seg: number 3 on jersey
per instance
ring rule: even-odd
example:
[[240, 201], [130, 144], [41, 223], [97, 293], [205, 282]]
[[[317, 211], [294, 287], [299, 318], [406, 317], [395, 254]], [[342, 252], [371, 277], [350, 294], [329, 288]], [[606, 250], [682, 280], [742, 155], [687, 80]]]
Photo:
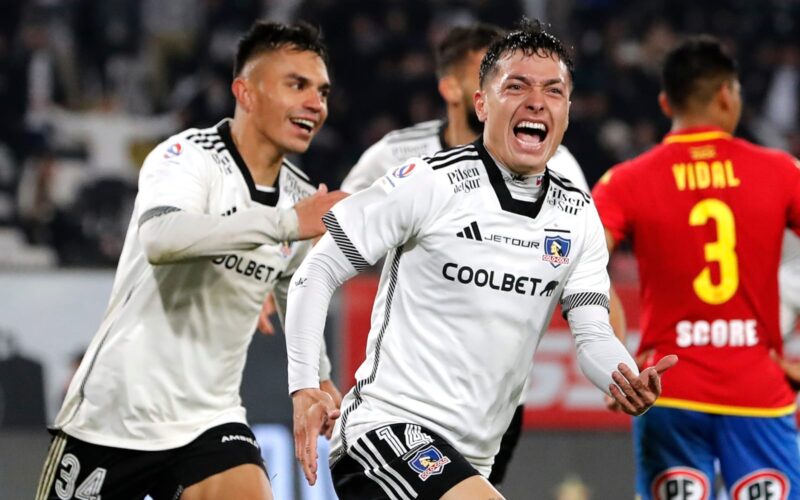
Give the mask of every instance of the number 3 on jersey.
[[736, 236], [734, 215], [729, 206], [720, 200], [712, 198], [707, 198], [694, 205], [689, 215], [689, 225], [694, 226], [706, 225], [711, 218], [716, 224], [717, 237], [716, 241], [704, 244], [704, 256], [707, 263], [717, 262], [719, 266], [720, 281], [716, 285], [711, 278], [711, 271], [708, 265], [693, 279], [693, 288], [698, 297], [704, 302], [713, 305], [723, 304], [732, 298], [738, 289], [739, 282], [738, 259], [735, 249], [736, 245]]
[[68, 453], [61, 459], [60, 478], [56, 480], [55, 491], [60, 500], [98, 500], [101, 498], [100, 493], [106, 474], [106, 469], [98, 467], [75, 489], [77, 479], [80, 472], [80, 463], [78, 459], [75, 455]]

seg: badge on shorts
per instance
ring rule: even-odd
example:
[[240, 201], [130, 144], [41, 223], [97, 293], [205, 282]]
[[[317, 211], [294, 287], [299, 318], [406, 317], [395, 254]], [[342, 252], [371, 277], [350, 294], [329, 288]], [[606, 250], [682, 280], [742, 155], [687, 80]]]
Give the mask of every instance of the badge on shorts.
[[732, 489], [731, 500], [768, 499], [783, 500], [787, 499], [791, 487], [788, 478], [779, 471], [771, 469], [761, 469], [744, 476], [735, 483]]
[[431, 445], [416, 452], [412, 458], [408, 462], [409, 466], [418, 473], [419, 478], [424, 482], [431, 476], [441, 474], [446, 464], [450, 463], [450, 459], [442, 454], [435, 446]]

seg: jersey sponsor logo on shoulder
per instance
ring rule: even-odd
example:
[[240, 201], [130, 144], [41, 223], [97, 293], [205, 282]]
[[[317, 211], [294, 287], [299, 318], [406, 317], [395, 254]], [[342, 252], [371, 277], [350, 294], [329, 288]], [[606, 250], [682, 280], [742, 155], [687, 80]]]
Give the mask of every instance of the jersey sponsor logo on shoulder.
[[543, 261], [550, 262], [553, 267], [556, 268], [563, 264], [569, 264], [570, 260], [568, 256], [571, 248], [571, 240], [568, 238], [556, 235], [558, 236], [545, 236], [544, 247], [545, 254], [541, 257]]
[[183, 151], [182, 145], [179, 143], [175, 143], [168, 147], [163, 156], [163, 157], [167, 159], [176, 157], [181, 155]]
[[448, 180], [453, 187], [453, 193], [467, 193], [474, 189], [478, 189], [481, 185], [480, 170], [476, 167], [471, 167], [469, 168], [462, 168], [456, 169], [448, 173], [447, 176]]
[[303, 199], [312, 195], [313, 194], [310, 186], [300, 182], [293, 175], [289, 175], [282, 181], [283, 183], [281, 187], [281, 195], [286, 194], [290, 199], [294, 205]]
[[221, 154], [216, 152], [211, 154], [212, 159], [219, 168], [222, 173], [228, 175], [233, 174], [233, 170], [231, 166], [232, 165], [232, 161], [228, 155]]
[[418, 473], [418, 477], [425, 482], [430, 476], [441, 474], [445, 466], [452, 462], [449, 458], [441, 453], [435, 446], [431, 445], [415, 453], [413, 457], [407, 462], [412, 469]]
[[564, 212], [574, 215], [581, 211], [586, 206], [587, 202], [580, 194], [571, 192], [552, 185], [550, 189], [551, 193], [547, 199], [547, 202], [552, 206], [556, 206]]
[[415, 163], [410, 163], [397, 168], [392, 172], [392, 176], [399, 178], [405, 178], [409, 176], [414, 170], [416, 166]]
[[652, 495], [654, 500], [709, 500], [710, 483], [706, 475], [699, 470], [686, 467], [674, 467], [666, 470], [657, 476], [652, 483]]
[[411, 157], [424, 156], [422, 155], [428, 154], [428, 146], [425, 144], [415, 145], [411, 145], [401, 144], [403, 145], [398, 145], [391, 148], [391, 153], [399, 162], [407, 159]]
[[732, 490], [732, 500], [787, 500], [790, 489], [790, 484], [786, 476], [777, 470], [769, 469], [761, 469], [745, 476], [735, 483]]

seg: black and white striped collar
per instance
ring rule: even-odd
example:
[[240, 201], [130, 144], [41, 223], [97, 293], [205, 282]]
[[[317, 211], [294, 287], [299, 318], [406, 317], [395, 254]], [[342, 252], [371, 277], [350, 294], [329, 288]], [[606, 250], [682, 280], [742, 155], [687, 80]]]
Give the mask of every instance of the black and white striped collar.
[[230, 120], [224, 120], [217, 125], [217, 128], [220, 138], [239, 169], [248, 187], [251, 199], [261, 204], [271, 206], [276, 206], [280, 196], [280, 171], [273, 186], [274, 190], [270, 192], [258, 190], [251, 174], [241, 155], [236, 147], [231, 134], [230, 124]]
[[480, 137], [472, 143], [476, 149], [480, 158], [483, 163], [489, 177], [490, 183], [494, 191], [503, 210], [509, 212], [534, 219], [538, 216], [548, 193], [551, 180], [551, 176], [548, 168], [545, 168], [545, 172], [542, 184], [541, 194], [536, 202], [529, 202], [512, 198], [502, 174], [496, 163], [486, 149], [483, 143], [483, 138]]

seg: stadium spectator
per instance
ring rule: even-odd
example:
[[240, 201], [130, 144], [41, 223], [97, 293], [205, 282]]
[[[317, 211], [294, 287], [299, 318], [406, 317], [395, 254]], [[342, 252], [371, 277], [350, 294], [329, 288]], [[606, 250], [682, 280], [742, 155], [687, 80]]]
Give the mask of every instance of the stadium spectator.
[[796, 395], [780, 365], [770, 358], [771, 349], [781, 355], [782, 342], [778, 316], [778, 268], [785, 227], [800, 233], [800, 169], [789, 154], [759, 147], [731, 135], [739, 122], [742, 104], [736, 64], [716, 38], [701, 36], [689, 38], [669, 52], [662, 67], [662, 90], [658, 100], [665, 115], [672, 119], [672, 129], [657, 146], [639, 157], [611, 168], [594, 189], [594, 198], [605, 228], [609, 251], [630, 238], [639, 265], [642, 303], [640, 357], [647, 366], [664, 353], [678, 353], [682, 363], [665, 375], [663, 395], [648, 413], [634, 420], [634, 431], [638, 495], [643, 499], [666, 499], [677, 487], [690, 489], [697, 498], [714, 498], [714, 459], [719, 460], [723, 480], [733, 498], [742, 498], [745, 491], [767, 487], [775, 498], [800, 499], [800, 457], [796, 442]]
[[[100, 498], [140, 498], [149, 493], [155, 498], [272, 498], [258, 443], [247, 424], [239, 393], [246, 354], [264, 296], [273, 289], [283, 308], [289, 279], [310, 246], [305, 240], [323, 233], [322, 214], [344, 194], [315, 190], [305, 175], [285, 159], [287, 153], [302, 153], [326, 119], [329, 87], [324, 47], [317, 31], [304, 23], [292, 26], [257, 21], [238, 44], [232, 88], [236, 101], [234, 117], [210, 128], [185, 130], [154, 148], [141, 170], [138, 193], [107, 313], [74, 377], [55, 423], [55, 435], [42, 473], [37, 498], [72, 498], [74, 492]], [[339, 394], [330, 380], [324, 346], [320, 354], [320, 387], [335, 398]]]
[[340, 416], [334, 402], [318, 387], [317, 364], [326, 312], [333, 291], [347, 279], [387, 255], [375, 304], [366, 358], [356, 374], [357, 384], [344, 399], [342, 418], [336, 421], [330, 459], [335, 488], [340, 498], [408, 497], [461, 499], [502, 497], [486, 479], [520, 398], [533, 353], [557, 303], [561, 303], [576, 338], [579, 363], [588, 377], [632, 414], [643, 413], [660, 393], [659, 373], [676, 362], [674, 355], [641, 374], [609, 326], [607, 256], [599, 219], [589, 197], [566, 179], [546, 169], [567, 128], [572, 63], [560, 41], [536, 23], [529, 23], [491, 44], [480, 66], [480, 90], [473, 94], [477, 115], [486, 124], [481, 138], [469, 145], [410, 160], [373, 185], [338, 204], [324, 218], [329, 229], [298, 270], [290, 289], [286, 326], [290, 386], [295, 410], [295, 452], [311, 485], [317, 480], [316, 431]]

